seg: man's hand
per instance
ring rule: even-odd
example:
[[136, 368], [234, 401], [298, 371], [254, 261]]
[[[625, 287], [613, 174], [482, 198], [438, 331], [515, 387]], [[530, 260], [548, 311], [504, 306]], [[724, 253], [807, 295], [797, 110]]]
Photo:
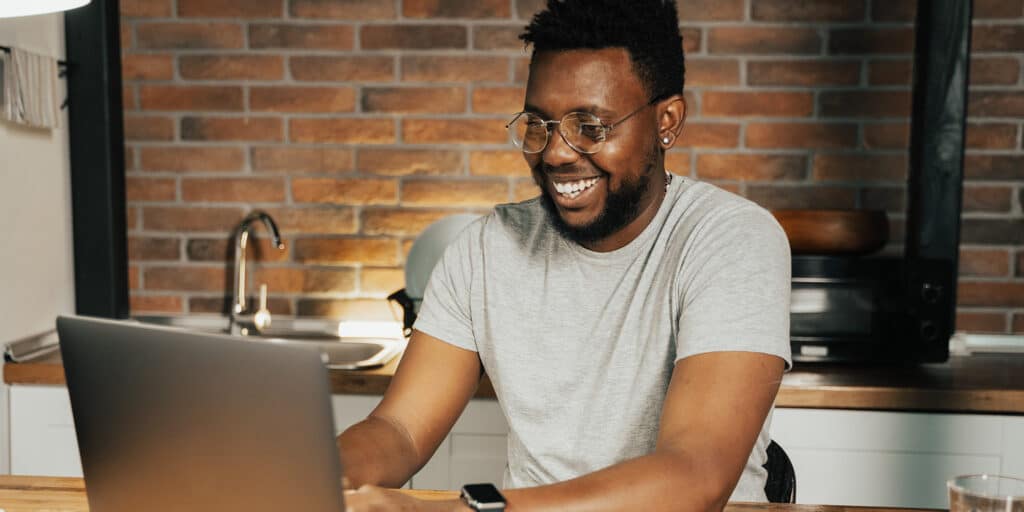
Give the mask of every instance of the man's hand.
[[444, 512], [469, 511], [470, 509], [457, 500], [433, 501], [420, 500], [397, 491], [370, 485], [364, 485], [355, 490], [346, 490], [344, 494], [346, 505], [346, 512]]

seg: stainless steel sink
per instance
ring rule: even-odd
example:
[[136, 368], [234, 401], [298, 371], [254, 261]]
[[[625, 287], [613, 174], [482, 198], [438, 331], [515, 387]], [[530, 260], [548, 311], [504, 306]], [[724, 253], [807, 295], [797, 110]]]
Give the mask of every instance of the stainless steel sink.
[[256, 342], [265, 342], [319, 350], [323, 356], [326, 366], [333, 369], [366, 369], [384, 365], [404, 350], [405, 341], [401, 334], [401, 324], [354, 322], [342, 322], [327, 319], [274, 317], [272, 327], [260, 333], [241, 334], [228, 332], [229, 322], [228, 317], [213, 315], [157, 316], [134, 316], [134, 320], [144, 323], [180, 328], [199, 332], [227, 334]]

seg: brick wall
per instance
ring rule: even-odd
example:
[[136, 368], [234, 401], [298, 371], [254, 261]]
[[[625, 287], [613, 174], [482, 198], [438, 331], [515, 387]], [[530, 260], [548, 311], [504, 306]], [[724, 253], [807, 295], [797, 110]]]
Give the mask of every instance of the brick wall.
[[[506, 145], [503, 124], [521, 105], [528, 58], [516, 37], [541, 0], [121, 0], [128, 188], [132, 312], [210, 312], [224, 309], [229, 231], [250, 208], [266, 209], [280, 222], [289, 249], [279, 253], [260, 240], [255, 281], [269, 284], [272, 311], [301, 315], [391, 318], [382, 297], [403, 286], [402, 264], [415, 235], [432, 221], [456, 212], [488, 210], [493, 204], [532, 197], [536, 191], [520, 154]], [[894, 240], [902, 241], [914, 13], [912, 0], [678, 0], [688, 60], [687, 93], [691, 109], [682, 144], [667, 159], [671, 171], [719, 184], [770, 208], [883, 208], [891, 213]], [[975, 0], [975, 9], [958, 328], [978, 332], [1024, 332], [1024, 126], [1024, 0]]]

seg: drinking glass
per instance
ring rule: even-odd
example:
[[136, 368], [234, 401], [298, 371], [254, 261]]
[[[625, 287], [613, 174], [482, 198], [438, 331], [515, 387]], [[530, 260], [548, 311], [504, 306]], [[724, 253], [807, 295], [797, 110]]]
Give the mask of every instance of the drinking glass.
[[946, 483], [949, 490], [950, 512], [1024, 512], [1024, 479], [995, 475], [982, 474], [958, 476]]

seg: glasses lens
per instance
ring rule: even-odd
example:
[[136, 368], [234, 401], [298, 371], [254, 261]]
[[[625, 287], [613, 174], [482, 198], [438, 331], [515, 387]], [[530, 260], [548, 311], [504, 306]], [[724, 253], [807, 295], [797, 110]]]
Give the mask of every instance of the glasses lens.
[[547, 126], [540, 117], [530, 113], [522, 113], [509, 126], [509, 130], [514, 144], [519, 147], [525, 152], [530, 153], [536, 153], [542, 151], [546, 145], [548, 136]]
[[565, 116], [559, 126], [560, 131], [570, 145], [578, 151], [589, 154], [596, 153], [606, 139], [606, 130], [600, 119], [592, 114], [580, 112], [572, 112]]

